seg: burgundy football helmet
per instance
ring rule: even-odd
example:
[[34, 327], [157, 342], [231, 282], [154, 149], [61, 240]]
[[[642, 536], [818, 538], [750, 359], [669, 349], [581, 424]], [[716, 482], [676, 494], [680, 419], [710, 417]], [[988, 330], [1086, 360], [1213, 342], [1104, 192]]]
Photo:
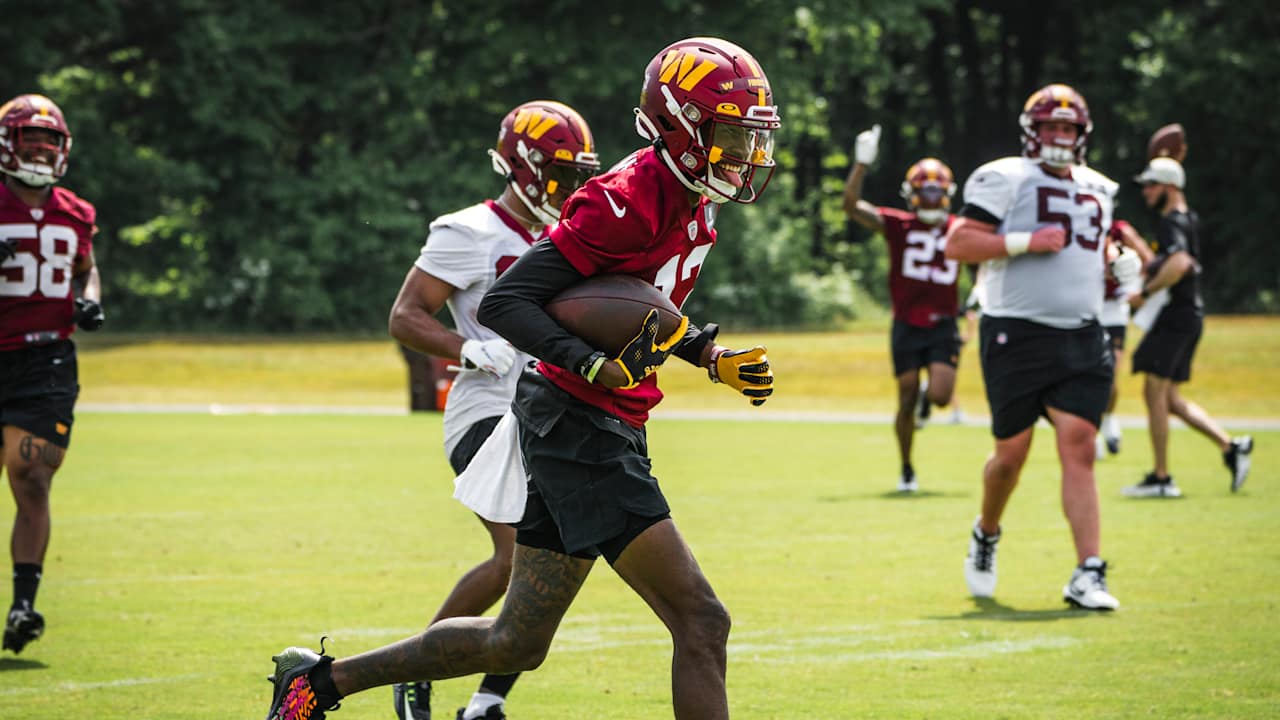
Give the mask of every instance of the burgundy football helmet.
[[538, 100], [524, 103], [510, 111], [501, 123], [496, 148], [490, 150], [494, 171], [503, 176], [523, 203], [540, 222], [547, 224], [557, 222], [563, 201], [601, 167], [590, 129], [580, 114], [566, 105], [554, 101]]
[[756, 60], [739, 46], [719, 38], [699, 37], [674, 42], [656, 55], [647, 67], [636, 115], [636, 131], [654, 145], [661, 158], [687, 188], [718, 202], [752, 203], [759, 198], [777, 166], [772, 154], [775, 131], [782, 126], [777, 106], [773, 103], [769, 82]]
[[[43, 187], [57, 182], [66, 173], [72, 138], [62, 112], [52, 100], [40, 94], [23, 94], [0, 106], [0, 171], [10, 175], [30, 186]], [[30, 132], [33, 130], [45, 130], [49, 133]], [[55, 139], [49, 140], [51, 134]]]
[[900, 194], [921, 221], [929, 225], [935, 225], [944, 221], [949, 213], [951, 204], [951, 198], [956, 190], [953, 173], [947, 165], [938, 159], [930, 157], [919, 160], [909, 168], [900, 189]]
[[[1055, 167], [1064, 167], [1083, 162], [1088, 136], [1093, 127], [1086, 101], [1076, 90], [1064, 84], [1050, 84], [1036, 91], [1029, 97], [1019, 118], [1024, 148], [1023, 155]], [[1075, 124], [1080, 129], [1074, 145], [1070, 147], [1044, 146], [1038, 135], [1038, 124], [1050, 121], [1063, 121]]]

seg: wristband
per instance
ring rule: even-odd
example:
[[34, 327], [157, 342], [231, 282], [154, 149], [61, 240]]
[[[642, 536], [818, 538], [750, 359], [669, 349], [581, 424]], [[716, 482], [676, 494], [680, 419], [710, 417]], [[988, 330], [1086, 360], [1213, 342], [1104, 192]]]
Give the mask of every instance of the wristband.
[[1027, 232], [1011, 232], [1004, 235], [1004, 242], [1006, 251], [1008, 256], [1012, 257], [1026, 253], [1028, 251], [1031, 239], [1031, 233]]
[[582, 363], [580, 373], [589, 383], [593, 383], [600, 370], [608, 359], [604, 352], [596, 352], [593, 353]]

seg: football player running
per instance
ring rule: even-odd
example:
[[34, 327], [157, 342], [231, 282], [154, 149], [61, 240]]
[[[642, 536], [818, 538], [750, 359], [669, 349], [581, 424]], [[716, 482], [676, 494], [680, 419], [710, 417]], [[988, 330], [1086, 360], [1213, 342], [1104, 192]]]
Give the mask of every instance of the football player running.
[[998, 159], [979, 167], [965, 182], [964, 207], [947, 235], [946, 256], [967, 263], [981, 262], [986, 294], [980, 329], [980, 355], [996, 448], [984, 465], [982, 509], [973, 527], [963, 571], [971, 594], [982, 599], [992, 597], [996, 586], [996, 548], [1001, 536], [1001, 519], [1028, 456], [1035, 423], [1042, 414], [1052, 423], [1061, 467], [1061, 502], [1073, 535], [1077, 565], [1063, 591], [1064, 600], [1086, 609], [1113, 610], [1120, 604], [1106, 587], [1106, 564], [1100, 557], [1100, 514], [1094, 471], [1095, 437], [1114, 380], [1112, 358], [1098, 317], [1103, 297], [1105, 238], [1111, 224], [1116, 183], [1082, 163], [1092, 125], [1084, 98], [1068, 85], [1052, 84], [1033, 92], [1019, 117], [1023, 142], [1023, 156]]
[[[847, 216], [867, 229], [883, 235], [889, 247], [889, 288], [892, 301], [891, 356], [898, 389], [898, 406], [895, 427], [902, 467], [897, 486], [898, 492], [917, 492], [919, 483], [910, 458], [917, 421], [927, 419], [931, 405], [944, 406], [951, 403], [961, 345], [957, 324], [958, 304], [957, 299], [958, 261], [944, 257], [946, 233], [954, 218], [948, 210], [955, 187], [951, 168], [935, 158], [923, 158], [909, 168], [899, 191], [910, 211], [876, 206], [862, 198], [862, 186], [870, 165], [875, 162], [881, 129], [879, 125], [858, 134], [855, 146], [855, 162], [844, 187], [843, 203]], [[921, 384], [920, 371], [928, 373], [925, 383]]]
[[344, 696], [382, 684], [482, 673], [512, 673], [535, 668], [545, 657], [557, 627], [600, 555], [653, 610], [673, 636], [672, 691], [675, 718], [719, 720], [729, 717], [725, 681], [729, 617], [675, 525], [648, 458], [645, 422], [661, 396], [653, 370], [674, 353], [759, 405], [770, 396], [773, 378], [763, 346], [737, 352], [716, 344], [713, 324], [701, 329], [684, 322], [671, 337], [658, 337], [658, 323], [647, 317], [623, 351], [612, 357], [563, 330], [542, 307], [563, 289], [602, 272], [643, 277], [681, 306], [692, 290], [715, 239], [714, 218], [722, 202], [755, 202], [774, 170], [773, 134], [781, 125], [768, 80], [756, 60], [742, 48], [718, 38], [690, 38], [665, 47], [648, 65], [636, 114], [637, 130], [650, 144], [581, 188], [564, 205], [560, 222], [502, 275], [481, 303], [477, 319], [541, 362], [520, 377], [512, 410], [529, 487], [523, 517], [517, 526], [510, 585], [497, 618], [444, 618], [414, 638], [350, 658], [337, 660], [297, 647], [276, 655], [275, 688], [269, 719], [293, 718], [293, 708], [306, 707], [310, 718], [320, 718]]
[[70, 442], [74, 407], [79, 391], [76, 350], [70, 337], [77, 326], [89, 332], [101, 328], [104, 318], [100, 302], [100, 280], [91, 243], [97, 228], [95, 207], [57, 184], [67, 170], [72, 138], [61, 109], [47, 97], [25, 93], [0, 106], [0, 171], [5, 174], [0, 192], [0, 439], [3, 463], [17, 508], [10, 546], [13, 565], [13, 599], [6, 620], [2, 648], [17, 653], [43, 633], [46, 621], [34, 608], [51, 530], [49, 498], [53, 477], [64, 462]]
[[[458, 360], [463, 370], [450, 388], [443, 419], [445, 453], [455, 473], [461, 474], [509, 407], [521, 369], [529, 358], [475, 319], [480, 302], [497, 277], [510, 267], [558, 218], [562, 203], [600, 166], [589, 126], [575, 110], [557, 101], [531, 101], [512, 109], [501, 122], [496, 148], [490, 151], [494, 170], [506, 180], [502, 195], [436, 219], [413, 267], [408, 272], [390, 313], [389, 332], [402, 344], [418, 352]], [[431, 622], [452, 617], [481, 615], [504, 595], [510, 575], [516, 532], [511, 526], [478, 516], [493, 543], [493, 555], [462, 576]], [[519, 675], [485, 675], [469, 706], [458, 712], [460, 720], [502, 718], [505, 698]], [[430, 682], [398, 683], [393, 687], [395, 708], [400, 720], [430, 720]], [[446, 328], [435, 316], [447, 304], [458, 331]]]

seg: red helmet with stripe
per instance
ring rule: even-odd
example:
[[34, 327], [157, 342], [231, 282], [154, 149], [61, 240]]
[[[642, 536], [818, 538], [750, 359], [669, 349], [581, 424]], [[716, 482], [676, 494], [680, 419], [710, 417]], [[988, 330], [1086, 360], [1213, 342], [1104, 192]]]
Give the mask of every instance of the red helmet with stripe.
[[[1086, 101], [1076, 90], [1066, 84], [1050, 84], [1036, 91], [1029, 97], [1019, 118], [1024, 146], [1023, 155], [1040, 160], [1050, 165], [1062, 167], [1083, 162], [1088, 136], [1093, 127]], [[1080, 130], [1072, 147], [1046, 146], [1041, 142], [1037, 129], [1038, 124], [1051, 121], [1070, 122]]]
[[782, 126], [768, 80], [758, 62], [744, 49], [721, 38], [697, 37], [675, 42], [658, 53], [647, 66], [637, 112], [636, 132], [653, 143], [661, 158], [687, 188], [718, 202], [754, 203], [766, 186], [776, 166], [773, 156], [774, 132]]
[[56, 183], [66, 172], [72, 141], [72, 137], [60, 108], [50, 98], [37, 94], [23, 94], [0, 106], [0, 170], [31, 186], [42, 187]]
[[919, 160], [909, 168], [900, 189], [900, 193], [910, 209], [915, 212], [921, 221], [930, 225], [935, 225], [943, 221], [949, 213], [952, 198], [956, 189], [953, 173], [947, 165], [938, 159], [930, 157]]
[[599, 169], [600, 164], [590, 129], [580, 114], [565, 104], [547, 100], [525, 102], [511, 110], [502, 121], [496, 145], [490, 152], [494, 171], [503, 176], [523, 203], [539, 221], [548, 224], [557, 222], [563, 201]]

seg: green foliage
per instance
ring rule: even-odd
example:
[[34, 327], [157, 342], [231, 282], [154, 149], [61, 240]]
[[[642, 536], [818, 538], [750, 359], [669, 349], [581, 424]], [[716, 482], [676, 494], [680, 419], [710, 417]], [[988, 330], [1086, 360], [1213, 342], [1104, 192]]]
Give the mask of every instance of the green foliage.
[[[66, 6], [35, 23], [20, 14], [4, 46], [3, 95], [38, 89], [64, 107], [77, 139], [67, 184], [99, 206], [102, 231], [96, 246], [114, 326], [135, 329], [381, 331], [392, 299], [433, 218], [501, 191], [483, 152], [493, 143], [499, 118], [513, 105], [540, 96], [569, 101], [591, 122], [606, 165], [637, 147], [631, 113], [643, 66], [662, 45], [686, 34], [721, 34], [751, 50], [767, 69], [785, 118], [778, 149], [781, 168], [758, 207], [724, 209], [720, 243], [690, 306], [699, 319], [754, 327], [834, 324], [872, 311], [867, 298], [886, 303], [884, 244], [846, 225], [839, 199], [854, 134], [877, 121], [886, 127], [880, 161], [864, 190], [869, 201], [894, 206], [899, 173], [922, 155], [941, 156], [962, 178], [984, 160], [1017, 151], [1015, 116], [1028, 92], [1049, 81], [1069, 81], [1089, 97], [1096, 124], [1090, 161], [1112, 177], [1125, 178], [1141, 168], [1146, 138], [1157, 125], [1179, 120], [1189, 129], [1191, 200], [1205, 219], [1207, 295], [1214, 310], [1280, 310], [1280, 256], [1269, 251], [1269, 220], [1254, 208], [1256, 193], [1236, 189], [1266, 187], [1280, 125], [1265, 91], [1280, 72], [1276, 15], [1260, 3], [1158, 3], [1153, 0], [1093, 7], [928, 0], [784, 3], [752, 0], [727, 13], [719, 3], [595, 4], [566, 0], [536, 6], [510, 0], [475, 5], [449, 0], [420, 4], [381, 0], [339, 4], [95, 1]], [[1126, 188], [1121, 213], [1145, 230], [1153, 227], [1136, 194]]]

